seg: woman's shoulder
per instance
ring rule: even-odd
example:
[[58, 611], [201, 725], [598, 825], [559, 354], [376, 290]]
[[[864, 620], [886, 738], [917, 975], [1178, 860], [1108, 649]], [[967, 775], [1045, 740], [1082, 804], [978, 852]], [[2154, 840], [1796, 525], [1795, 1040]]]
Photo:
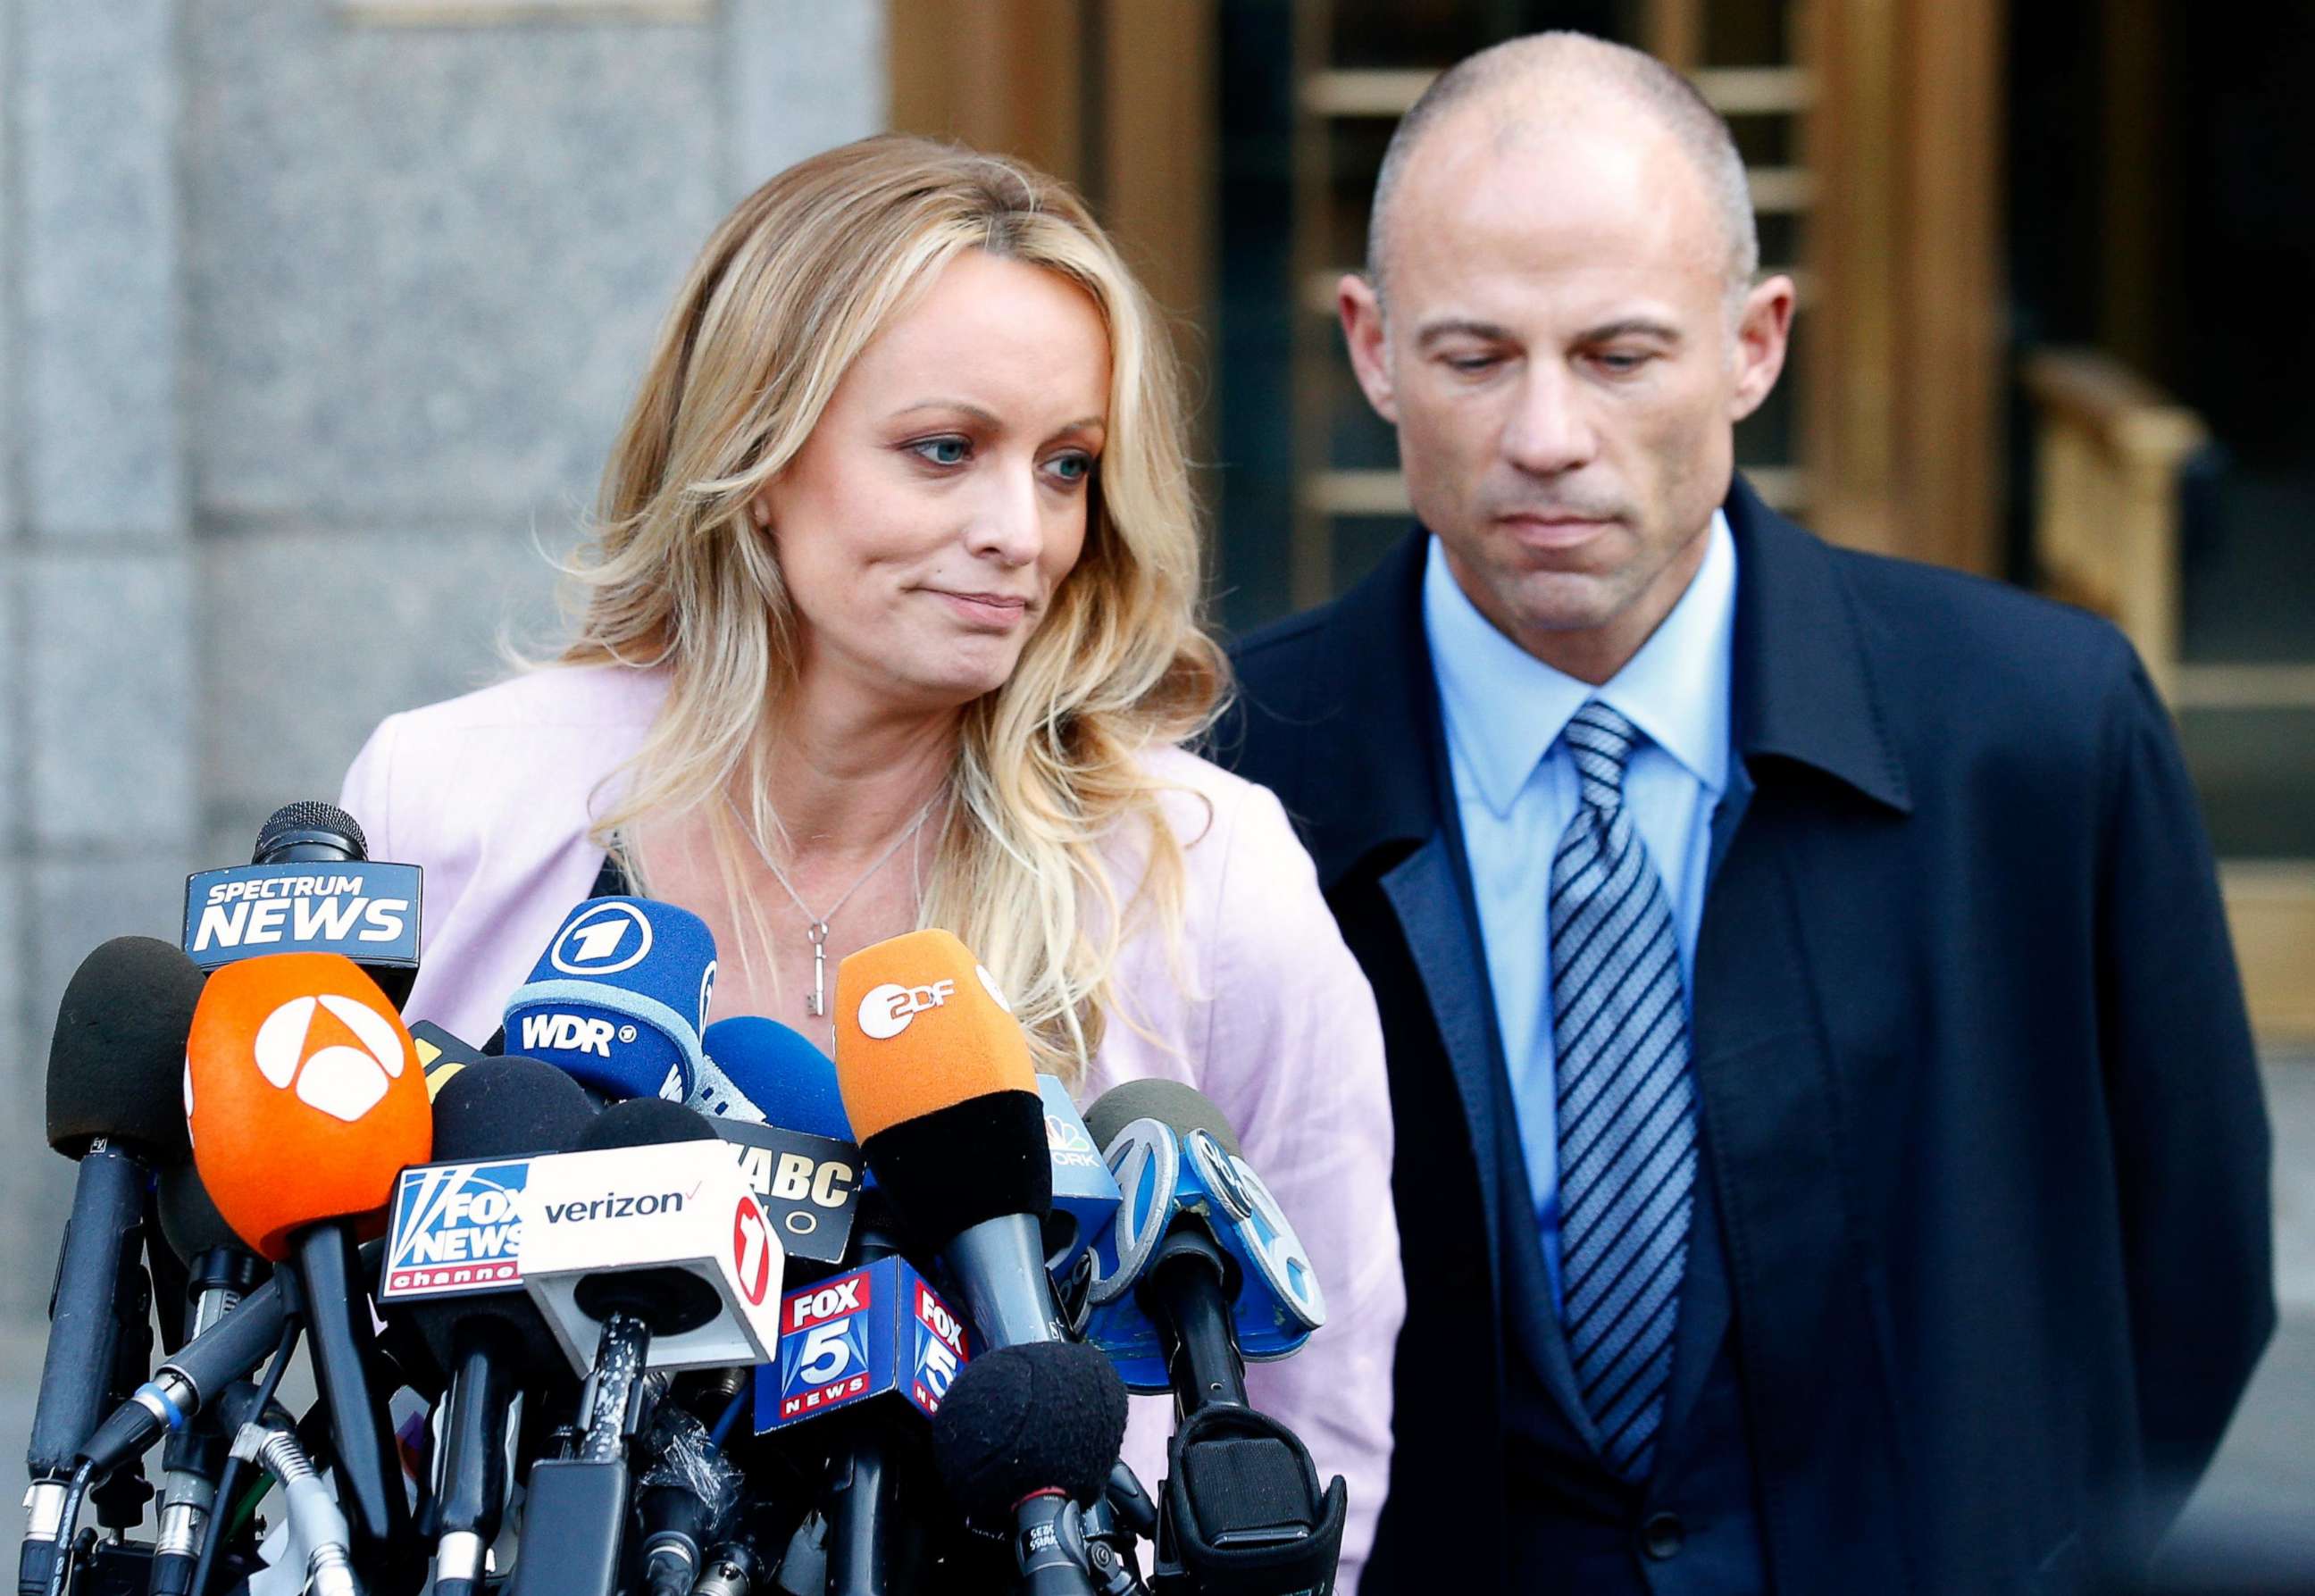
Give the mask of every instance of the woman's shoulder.
[[594, 731], [629, 725], [648, 726], [667, 687], [664, 670], [604, 663], [574, 665], [551, 664], [525, 669], [507, 678], [455, 697], [404, 712], [393, 717], [401, 737], [457, 736], [467, 733], [555, 730]]
[[614, 666], [557, 666], [535, 669], [471, 693], [386, 717], [356, 757], [344, 783], [343, 803], [366, 827], [382, 830], [404, 847], [455, 852], [487, 833], [537, 833], [542, 844], [584, 832], [597, 786], [641, 745], [664, 690], [662, 673]]
[[1144, 751], [1140, 758], [1140, 768], [1156, 790], [1158, 804], [1175, 838], [1185, 850], [1207, 848], [1226, 852], [1238, 827], [1250, 818], [1256, 826], [1266, 826], [1273, 816], [1282, 824], [1284, 816], [1269, 790], [1217, 765], [1188, 749], [1176, 745], [1163, 745]]
[[1315, 870], [1280, 802], [1269, 789], [1227, 770], [1187, 749], [1169, 745], [1144, 752], [1140, 767], [1155, 789], [1159, 811], [1181, 851], [1185, 885], [1184, 918], [1193, 933], [1249, 915], [1259, 921], [1282, 910], [1306, 894], [1315, 900]]

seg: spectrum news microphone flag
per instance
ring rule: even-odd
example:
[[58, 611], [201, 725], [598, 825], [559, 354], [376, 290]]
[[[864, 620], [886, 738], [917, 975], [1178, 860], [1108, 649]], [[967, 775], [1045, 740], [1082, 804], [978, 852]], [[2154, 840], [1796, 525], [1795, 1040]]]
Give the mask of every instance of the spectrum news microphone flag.
[[666, 902], [625, 896], [588, 899], [567, 915], [523, 984], [508, 999], [504, 1012], [507, 1049], [554, 1064], [612, 1099], [658, 1096], [682, 1103], [691, 1096], [705, 1071], [701, 1036], [712, 1002], [717, 963], [714, 936], [698, 916]]

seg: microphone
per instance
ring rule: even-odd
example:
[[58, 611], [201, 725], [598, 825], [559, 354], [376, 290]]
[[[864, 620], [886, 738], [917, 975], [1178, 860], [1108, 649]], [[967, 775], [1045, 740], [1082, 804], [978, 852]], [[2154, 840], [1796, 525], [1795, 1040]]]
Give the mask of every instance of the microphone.
[[398, 1458], [386, 1423], [364, 1280], [355, 1251], [357, 1233], [377, 1234], [401, 1168], [430, 1157], [431, 1112], [410, 1035], [376, 983], [341, 954], [297, 953], [226, 963], [212, 973], [195, 1012], [186, 1054], [185, 1098], [195, 1162], [220, 1216], [260, 1254], [275, 1263], [294, 1262], [306, 1313], [315, 1375], [330, 1417], [341, 1495], [352, 1523], [355, 1560], [385, 1589], [416, 1589], [424, 1560], [412, 1543]]
[[1150, 1079], [1121, 1084], [1095, 1103], [1086, 1116], [1127, 1197], [1113, 1230], [1098, 1243], [1078, 1281], [1090, 1317], [1087, 1337], [1108, 1352], [1129, 1388], [1173, 1391], [1182, 1420], [1169, 1443], [1154, 1566], [1158, 1591], [1322, 1593], [1332, 1589], [1346, 1515], [1346, 1485], [1339, 1475], [1322, 1491], [1308, 1451], [1289, 1428], [1249, 1407], [1244, 1379], [1244, 1358], [1280, 1359], [1299, 1349], [1325, 1320], [1324, 1301], [1308, 1257], [1269, 1191], [1244, 1159], [1226, 1119], [1205, 1096], [1180, 1082]]
[[989, 975], [953, 934], [927, 928], [880, 943], [846, 957], [838, 972], [836, 1067], [847, 1118], [859, 1134], [865, 1158], [901, 1223], [938, 1252], [961, 1290], [983, 1339], [993, 1346], [1064, 1340], [1045, 1266], [1041, 1227], [1052, 1207], [1052, 1175], [1044, 1118], [1025, 1038]]
[[508, 1047], [562, 1068], [590, 1089], [614, 1099], [658, 1096], [681, 1103], [691, 1095], [705, 1063], [700, 1038], [712, 998], [717, 962], [713, 936], [699, 917], [670, 904], [630, 896], [588, 899], [567, 916], [524, 984], [509, 998], [503, 1015]]
[[[246, 1248], [217, 1211], [191, 1164], [166, 1168], [158, 1177], [155, 1206], [162, 1232], [172, 1250], [188, 1264], [188, 1342], [216, 1327], [271, 1272], [267, 1264]], [[211, 1415], [180, 1405], [177, 1411], [188, 1420], [172, 1430], [163, 1454], [164, 1485], [149, 1588], [153, 1596], [181, 1596], [189, 1590], [226, 1457], [227, 1436]], [[197, 1408], [198, 1392], [188, 1399]]]
[[1306, 1252], [1267, 1187], [1245, 1161], [1224, 1116], [1203, 1095], [1177, 1081], [1149, 1079], [1123, 1083], [1097, 1099], [1086, 1116], [1126, 1198], [1113, 1227], [1098, 1239], [1070, 1288], [1087, 1336], [1107, 1351], [1131, 1390], [1173, 1390], [1185, 1414], [1216, 1399], [1245, 1405], [1241, 1360], [1271, 1361], [1292, 1354], [1326, 1319], [1323, 1294]]
[[795, 1031], [769, 1019], [742, 1015], [712, 1024], [702, 1038], [711, 1065], [707, 1084], [694, 1100], [710, 1117], [718, 1134], [735, 1146], [739, 1163], [777, 1231], [789, 1259], [837, 1267], [847, 1261], [864, 1166], [843, 1110], [833, 1062]]
[[58, 1541], [73, 1532], [64, 1521], [76, 1456], [102, 1414], [123, 1347], [145, 1325], [147, 1306], [139, 1257], [145, 1192], [152, 1166], [182, 1161], [188, 1147], [174, 1082], [200, 987], [200, 974], [180, 951], [156, 939], [124, 936], [100, 945], [75, 970], [60, 1003], [47, 1074], [46, 1129], [49, 1146], [78, 1163], [73, 1204], [61, 1246], [49, 1313], [51, 1328], [28, 1447], [28, 1530], [20, 1552], [20, 1592], [46, 1591]]
[[421, 873], [419, 866], [368, 861], [364, 835], [350, 815], [324, 802], [300, 802], [279, 809], [262, 828], [251, 865], [199, 873], [188, 878], [182, 947], [205, 971], [235, 961], [290, 952], [339, 953], [359, 964], [398, 1008], [409, 995], [420, 963]]
[[[715, 1138], [705, 1118], [675, 1103], [643, 1096], [613, 1105], [587, 1128], [573, 1153], [533, 1160], [519, 1202], [524, 1285], [572, 1360], [577, 1325], [600, 1326], [596, 1352], [582, 1397], [578, 1455], [539, 1462], [531, 1472], [522, 1547], [510, 1588], [514, 1596], [610, 1593], [616, 1586], [629, 1502], [628, 1446], [641, 1428], [647, 1366], [690, 1367], [758, 1361], [769, 1355], [776, 1335], [779, 1246], [733, 1162], [696, 1157], [689, 1144]], [[686, 1361], [684, 1352], [713, 1345], [719, 1354]], [[744, 1343], [740, 1356], [729, 1355], [735, 1333]]]
[[971, 1527], [990, 1534], [1012, 1526], [1021, 1590], [1033, 1596], [1090, 1596], [1096, 1574], [1108, 1584], [1115, 1555], [1108, 1546], [1087, 1542], [1081, 1514], [1102, 1496], [1119, 1456], [1127, 1419], [1127, 1392], [1103, 1355], [1080, 1343], [1026, 1343], [991, 1351], [962, 1370], [931, 1426], [936, 1468]]
[[727, 1093], [709, 1095], [696, 1105], [711, 1116], [772, 1122], [798, 1132], [849, 1144], [854, 1139], [832, 1060], [794, 1029], [762, 1016], [744, 1015], [716, 1021], [702, 1033], [703, 1049], [727, 1082]]
[[[471, 1596], [480, 1587], [487, 1550], [496, 1538], [508, 1494], [510, 1434], [519, 1424], [525, 1388], [558, 1371], [563, 1361], [553, 1334], [517, 1281], [453, 1283], [448, 1295], [414, 1300], [392, 1298], [448, 1379], [439, 1418], [430, 1538], [437, 1543], [433, 1589], [441, 1596]], [[432, 1166], [404, 1171], [398, 1184], [390, 1258], [420, 1250], [400, 1221], [415, 1214], [424, 1233], [437, 1238], [514, 1228], [505, 1186], [484, 1174], [499, 1162], [559, 1151], [574, 1145], [598, 1114], [594, 1103], [572, 1077], [542, 1061], [517, 1055], [483, 1060], [462, 1068], [435, 1095]], [[519, 1240], [511, 1240], [506, 1252], [519, 1264]]]
[[811, 1282], [789, 1291], [781, 1302], [777, 1363], [760, 1371], [756, 1389], [756, 1428], [759, 1435], [839, 1411], [860, 1409], [890, 1396], [889, 1408], [903, 1401], [927, 1417], [936, 1413], [957, 1373], [971, 1356], [961, 1317], [903, 1257], [889, 1253], [856, 1270]]
[[701, 1156], [688, 1142], [719, 1140], [703, 1116], [662, 1098], [635, 1098], [604, 1110], [570, 1153], [532, 1159], [513, 1209], [520, 1228], [521, 1282], [576, 1371], [599, 1370], [613, 1350], [634, 1357], [637, 1370], [719, 1368], [763, 1362], [774, 1356], [785, 1254], [780, 1240], [733, 1158]]
[[638, 1480], [636, 1512], [643, 1533], [643, 1587], [650, 1596], [692, 1596], [705, 1553], [731, 1521], [743, 1488], [744, 1480], [698, 1418], [672, 1404], [661, 1406], [645, 1447], [653, 1460]]
[[1057, 1282], [1066, 1279], [1098, 1237], [1113, 1225], [1122, 1201], [1121, 1192], [1082, 1116], [1059, 1077], [1041, 1073], [1034, 1079], [1043, 1107], [1045, 1137], [1051, 1170], [1052, 1206], [1042, 1228], [1048, 1272]]

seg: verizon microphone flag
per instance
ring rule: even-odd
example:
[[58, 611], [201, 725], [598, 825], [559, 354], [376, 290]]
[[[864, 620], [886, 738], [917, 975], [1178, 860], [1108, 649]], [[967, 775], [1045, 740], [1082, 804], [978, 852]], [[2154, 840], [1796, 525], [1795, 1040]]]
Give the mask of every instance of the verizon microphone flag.
[[676, 1143], [557, 1155], [532, 1160], [514, 1207], [521, 1228], [522, 1281], [578, 1371], [592, 1367], [600, 1325], [576, 1299], [581, 1279], [636, 1269], [673, 1267], [704, 1281], [720, 1298], [721, 1312], [697, 1329], [652, 1338], [646, 1367], [673, 1370], [767, 1362], [776, 1355], [784, 1251], [775, 1228], [734, 1159], [715, 1144], [705, 1157], [695, 1143]]

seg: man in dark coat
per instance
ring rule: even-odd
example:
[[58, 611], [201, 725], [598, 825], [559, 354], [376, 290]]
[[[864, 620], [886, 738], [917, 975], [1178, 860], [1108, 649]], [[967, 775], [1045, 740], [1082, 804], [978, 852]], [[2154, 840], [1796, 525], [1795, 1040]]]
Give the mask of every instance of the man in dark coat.
[[1340, 310], [1362, 386], [1397, 431], [1418, 530], [1352, 593], [1246, 641], [1242, 698], [1216, 750], [1284, 800], [1379, 1002], [1389, 1053], [1409, 1312], [1397, 1352], [1393, 1481], [1365, 1592], [2074, 1592], [2143, 1556], [2209, 1459], [2272, 1326], [2266, 1121], [2207, 840], [2168, 718], [2127, 643], [2105, 623], [1974, 578], [1832, 548], [1768, 510], [1733, 471], [1732, 432], [1780, 372], [1794, 289], [1759, 270], [1743, 171], [1724, 124], [1678, 75], [1638, 53], [1566, 34], [1514, 41], [1449, 72], [1400, 125], [1378, 186], [1367, 274], [1344, 279]]

